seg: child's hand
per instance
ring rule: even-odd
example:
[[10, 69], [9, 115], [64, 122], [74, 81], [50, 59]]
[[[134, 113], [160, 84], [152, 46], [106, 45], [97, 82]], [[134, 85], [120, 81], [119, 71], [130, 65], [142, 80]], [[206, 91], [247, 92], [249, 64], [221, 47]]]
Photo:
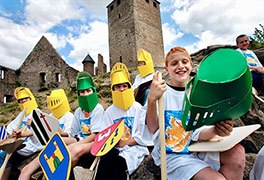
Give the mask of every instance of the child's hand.
[[216, 124], [215, 127], [215, 134], [221, 136], [226, 136], [230, 135], [230, 134], [233, 130], [234, 121], [230, 120], [225, 120], [227, 121], [222, 121]]
[[21, 137], [21, 130], [13, 130], [12, 134], [11, 135], [12, 138], [17, 138]]
[[255, 71], [260, 72], [258, 73], [264, 74], [264, 68], [260, 66], [259, 66], [255, 68]]
[[155, 72], [153, 78], [150, 88], [149, 96], [148, 97], [154, 100], [154, 101], [159, 99], [166, 90], [167, 89], [165, 80], [163, 80], [159, 81], [158, 76], [159, 76], [158, 73], [160, 72]]
[[120, 139], [116, 146], [122, 148], [126, 145], [127, 145], [126, 141], [121, 139]]

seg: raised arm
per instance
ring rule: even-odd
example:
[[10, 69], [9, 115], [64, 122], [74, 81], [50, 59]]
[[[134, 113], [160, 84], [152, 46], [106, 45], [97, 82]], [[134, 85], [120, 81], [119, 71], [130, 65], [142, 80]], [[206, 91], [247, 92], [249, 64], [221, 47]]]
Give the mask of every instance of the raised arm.
[[158, 73], [161, 73], [156, 71], [153, 77], [152, 83], [150, 87], [150, 91], [148, 97], [147, 109], [146, 116], [147, 127], [151, 133], [155, 133], [159, 127], [159, 123], [158, 119], [157, 108], [156, 103], [157, 101], [167, 89], [165, 80], [158, 81]]

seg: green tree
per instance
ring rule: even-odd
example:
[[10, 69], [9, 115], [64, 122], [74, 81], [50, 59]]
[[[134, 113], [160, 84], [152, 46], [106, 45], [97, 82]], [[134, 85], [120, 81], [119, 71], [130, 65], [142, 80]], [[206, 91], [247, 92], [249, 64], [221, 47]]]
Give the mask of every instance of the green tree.
[[259, 28], [255, 28], [255, 30], [253, 36], [250, 36], [251, 44], [250, 48], [253, 49], [257, 49], [263, 47], [264, 47], [264, 26], [261, 24], [259, 24], [260, 28], [258, 29]]

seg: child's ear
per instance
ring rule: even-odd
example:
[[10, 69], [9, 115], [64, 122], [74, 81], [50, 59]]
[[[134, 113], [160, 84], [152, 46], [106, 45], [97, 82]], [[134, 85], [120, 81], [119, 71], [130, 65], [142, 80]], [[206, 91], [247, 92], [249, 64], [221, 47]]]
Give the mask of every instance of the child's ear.
[[166, 64], [165, 69], [168, 73], [168, 66]]

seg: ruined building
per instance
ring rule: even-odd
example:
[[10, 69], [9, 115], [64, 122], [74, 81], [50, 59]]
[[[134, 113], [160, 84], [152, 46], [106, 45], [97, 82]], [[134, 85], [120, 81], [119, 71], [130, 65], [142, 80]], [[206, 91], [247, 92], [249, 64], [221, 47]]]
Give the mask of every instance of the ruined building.
[[49, 88], [61, 88], [69, 86], [72, 84], [74, 84], [78, 71], [68, 65], [57, 52], [47, 39], [43, 35], [32, 51], [27, 57], [21, 66], [17, 70], [13, 70], [3, 66], [0, 66], [0, 100], [0, 104], [8, 102], [14, 100], [13, 93], [15, 88], [19, 86], [24, 86], [30, 88], [32, 92], [35, 92]]
[[160, 14], [160, 3], [156, 0], [114, 0], [107, 6], [108, 20], [109, 42], [110, 68], [117, 62], [121, 62], [125, 63], [129, 67], [136, 67], [137, 63], [137, 51], [140, 47], [151, 53], [155, 66], [163, 67], [164, 49], [163, 42], [161, 21]]
[[19, 84], [18, 76], [17, 75], [15, 70], [5, 67], [0, 65], [0, 104], [13, 101], [14, 99], [13, 94], [14, 90]]
[[100, 54], [98, 54], [98, 67], [96, 67], [95, 72], [96, 70], [96, 75], [100, 75], [101, 74], [106, 73], [107, 69], [107, 67], [103, 60], [103, 56]]
[[35, 92], [41, 89], [50, 88], [60, 88], [69, 86], [75, 81], [78, 71], [68, 65], [57, 52], [47, 39], [43, 35], [42, 37], [33, 49], [31, 53], [27, 57], [23, 64], [20, 66], [19, 71], [20, 71], [19, 78], [21, 86], [25, 86], [30, 88], [34, 92]]

